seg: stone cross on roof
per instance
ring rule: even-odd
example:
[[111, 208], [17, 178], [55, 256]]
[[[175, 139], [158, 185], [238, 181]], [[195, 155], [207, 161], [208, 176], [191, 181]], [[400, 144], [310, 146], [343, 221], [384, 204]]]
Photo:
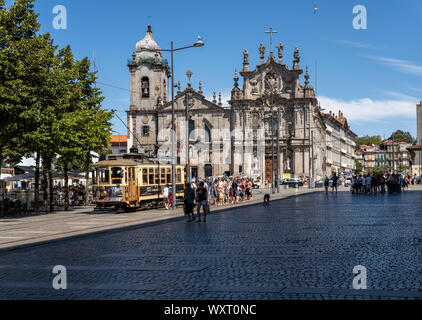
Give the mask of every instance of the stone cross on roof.
[[269, 31], [265, 31], [265, 33], [270, 34], [270, 55], [274, 54], [273, 53], [272, 37], [273, 33], [278, 33], [278, 31], [272, 30], [271, 26]]

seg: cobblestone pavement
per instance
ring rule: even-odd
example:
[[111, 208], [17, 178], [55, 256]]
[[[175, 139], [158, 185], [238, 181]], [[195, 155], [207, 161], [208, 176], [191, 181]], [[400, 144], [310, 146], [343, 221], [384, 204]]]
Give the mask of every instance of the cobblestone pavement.
[[[354, 196], [348, 192], [326, 195], [320, 192], [272, 202], [268, 209], [260, 205], [234, 209], [209, 215], [207, 223], [188, 223], [182, 218], [124, 231], [114, 231], [9, 251], [0, 252], [0, 299], [266, 299], [422, 299], [422, 293], [422, 191], [412, 191], [390, 196]], [[68, 290], [53, 290], [52, 285], [54, 265], [66, 265]], [[367, 268], [367, 290], [352, 289], [353, 267], [360, 264]]]
[[[103, 211], [97, 211], [92, 207], [75, 208], [71, 211], [58, 211], [50, 214], [30, 216], [20, 216], [8, 217], [0, 219], [0, 252], [2, 249], [49, 241], [85, 234], [125, 227], [135, 226], [183, 216], [183, 210], [181, 206], [175, 210], [156, 209], [127, 212]], [[263, 194], [270, 191], [267, 189], [259, 189], [253, 191], [253, 200], [245, 201], [235, 205], [218, 206], [212, 209], [215, 211], [225, 210], [228, 208], [238, 207], [251, 204], [262, 201]], [[290, 196], [297, 195], [316, 191], [305, 188], [298, 189], [282, 189], [280, 193], [273, 196], [275, 198], [284, 198]]]

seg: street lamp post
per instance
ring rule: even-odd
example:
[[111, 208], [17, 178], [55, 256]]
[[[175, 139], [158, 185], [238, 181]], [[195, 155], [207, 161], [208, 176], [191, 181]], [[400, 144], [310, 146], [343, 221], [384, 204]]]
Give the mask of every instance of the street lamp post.
[[[190, 166], [190, 162], [189, 143], [189, 97], [190, 93], [188, 92], [186, 95], [186, 162], [187, 160], [186, 165], [187, 182], [190, 183], [191, 181]], [[189, 80], [188, 85], [189, 88], [190, 86], [190, 77], [192, 76], [192, 72], [188, 69], [187, 75]]]
[[277, 153], [277, 176], [276, 180], [277, 186], [277, 193], [281, 192], [280, 191], [280, 132], [279, 134], [280, 130], [279, 124], [280, 122], [279, 116], [279, 112], [277, 110], [277, 149], [276, 147]]
[[176, 134], [175, 129], [175, 119], [174, 96], [174, 52], [185, 49], [196, 47], [201, 47], [205, 45], [200, 36], [198, 36], [198, 40], [192, 45], [178, 48], [174, 48], [172, 40], [170, 49], [157, 49], [141, 48], [141, 50], [156, 52], [163, 51], [171, 53], [171, 86], [172, 104], [171, 102], [172, 108], [172, 123], [171, 142], [172, 146], [171, 151], [172, 183], [172, 199], [173, 197], [172, 210], [176, 209], [176, 193], [177, 195], [176, 188], [176, 170], [175, 166], [177, 161], [176, 160], [176, 147], [175, 138]]
[[275, 181], [274, 172], [274, 164], [275, 160], [274, 149], [274, 114], [273, 105], [271, 102], [271, 132], [272, 150], [272, 178], [271, 191], [273, 195], [274, 193], [274, 185]]
[[313, 156], [312, 152], [312, 148], [311, 144], [312, 144], [311, 140], [311, 136], [312, 116], [312, 110], [310, 105], [309, 108], [309, 147], [309, 163], [308, 184], [308, 188], [311, 189], [312, 187], [311, 182], [311, 168], [313, 160], [312, 158]]

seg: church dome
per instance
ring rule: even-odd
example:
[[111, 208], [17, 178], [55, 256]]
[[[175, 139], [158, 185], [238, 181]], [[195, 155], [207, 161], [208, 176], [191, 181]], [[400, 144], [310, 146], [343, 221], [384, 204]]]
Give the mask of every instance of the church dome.
[[[161, 50], [160, 46], [157, 43], [154, 39], [152, 35], [151, 27], [149, 24], [148, 27], [147, 32], [144, 38], [138, 42], [137, 41], [136, 47], [137, 55], [141, 57], [142, 58], [147, 58], [149, 57], [154, 58], [156, 52], [145, 50], [142, 49], [159, 50]], [[158, 53], [161, 57], [161, 51], [158, 51]]]

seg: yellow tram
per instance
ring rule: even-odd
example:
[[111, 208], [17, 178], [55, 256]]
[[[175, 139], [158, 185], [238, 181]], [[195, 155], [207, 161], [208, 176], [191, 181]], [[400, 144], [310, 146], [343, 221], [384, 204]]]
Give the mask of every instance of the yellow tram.
[[[93, 179], [93, 203], [99, 208], [114, 207], [127, 209], [136, 207], [143, 208], [151, 208], [159, 206], [163, 201], [163, 189], [167, 186], [172, 188], [172, 164], [147, 163], [143, 160], [139, 160], [132, 158], [122, 158], [111, 160], [101, 161], [94, 164]], [[183, 198], [185, 174], [183, 165], [176, 165], [176, 198]]]

